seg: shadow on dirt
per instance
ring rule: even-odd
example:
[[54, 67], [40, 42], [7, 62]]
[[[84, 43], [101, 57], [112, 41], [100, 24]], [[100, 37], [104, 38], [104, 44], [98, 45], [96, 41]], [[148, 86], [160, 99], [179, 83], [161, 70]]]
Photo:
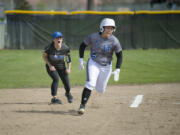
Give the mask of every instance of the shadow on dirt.
[[50, 114], [55, 114], [60, 115], [58, 114], [63, 115], [69, 115], [76, 116], [80, 116], [77, 112], [77, 110], [73, 110], [63, 111], [47, 111], [35, 110], [25, 111], [19, 110], [21, 111], [15, 111], [13, 112], [20, 113], [35, 113], [33, 114], [37, 113], [41, 113]]
[[47, 102], [31, 102], [27, 103], [19, 102], [12, 102], [14, 103], [11, 102], [7, 103], [9, 102], [5, 103], [0, 103], [0, 105], [14, 105], [12, 104], [16, 105], [20, 104], [20, 105], [24, 104], [25, 105], [32, 105], [39, 104], [37, 105], [42, 104], [50, 104]]

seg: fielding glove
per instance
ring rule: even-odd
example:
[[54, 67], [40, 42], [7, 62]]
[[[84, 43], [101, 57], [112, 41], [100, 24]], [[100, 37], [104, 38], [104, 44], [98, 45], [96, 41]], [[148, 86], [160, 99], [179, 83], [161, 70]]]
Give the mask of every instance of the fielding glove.
[[115, 69], [115, 71], [111, 73], [114, 74], [114, 81], [118, 82], [117, 81], [119, 80], [120, 70], [121, 69]]
[[80, 57], [79, 62], [80, 62], [79, 65], [79, 69], [82, 70], [84, 69], [84, 65], [85, 63], [82, 57], [81, 59]]

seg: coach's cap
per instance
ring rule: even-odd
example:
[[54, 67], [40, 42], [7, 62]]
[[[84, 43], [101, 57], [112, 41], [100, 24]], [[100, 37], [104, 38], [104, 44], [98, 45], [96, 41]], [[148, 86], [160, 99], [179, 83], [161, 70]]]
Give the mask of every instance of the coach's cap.
[[62, 32], [56, 31], [58, 32], [54, 32], [53, 34], [53, 38], [63, 37], [63, 36]]

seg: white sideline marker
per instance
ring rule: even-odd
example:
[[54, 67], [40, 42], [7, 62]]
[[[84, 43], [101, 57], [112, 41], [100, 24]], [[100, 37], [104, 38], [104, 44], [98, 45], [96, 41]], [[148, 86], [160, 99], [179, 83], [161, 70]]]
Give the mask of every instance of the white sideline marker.
[[137, 95], [134, 100], [132, 104], [131, 103], [130, 107], [134, 108], [138, 107], [141, 102], [142, 102], [143, 96], [144, 95]]

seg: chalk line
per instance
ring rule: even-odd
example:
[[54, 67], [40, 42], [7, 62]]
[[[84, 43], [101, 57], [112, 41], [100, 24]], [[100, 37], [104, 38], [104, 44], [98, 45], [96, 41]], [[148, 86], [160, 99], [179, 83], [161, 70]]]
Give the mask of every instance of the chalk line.
[[131, 103], [130, 107], [134, 108], [138, 107], [141, 102], [142, 102], [143, 96], [144, 95], [137, 95], [134, 100], [132, 104]]

